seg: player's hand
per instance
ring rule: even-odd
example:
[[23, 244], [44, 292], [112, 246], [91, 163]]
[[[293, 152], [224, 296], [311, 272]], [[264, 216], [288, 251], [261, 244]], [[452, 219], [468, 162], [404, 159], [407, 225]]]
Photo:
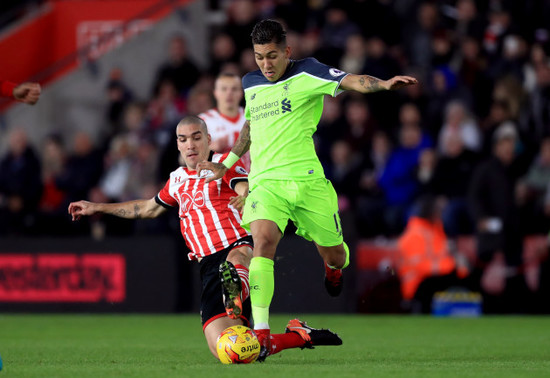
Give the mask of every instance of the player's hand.
[[196, 168], [198, 176], [201, 177], [201, 172], [208, 170], [212, 172], [214, 176], [207, 177], [205, 181], [207, 183], [217, 179], [222, 178], [228, 169], [221, 163], [217, 163], [209, 161], [205, 161], [198, 163]]
[[68, 208], [68, 212], [72, 217], [72, 221], [80, 220], [81, 216], [89, 216], [94, 214], [96, 210], [93, 210], [93, 203], [86, 201], [79, 201], [70, 203]]
[[37, 103], [39, 99], [41, 92], [41, 88], [40, 84], [36, 83], [27, 82], [17, 85], [13, 90], [13, 95], [16, 100], [28, 104], [33, 105]]
[[238, 196], [230, 198], [229, 205], [234, 207], [237, 211], [242, 212], [242, 210], [244, 206], [246, 198], [242, 196]]
[[418, 79], [408, 76], [395, 76], [385, 82], [385, 86], [387, 90], [394, 90], [399, 89], [406, 86], [413, 85], [418, 83]]

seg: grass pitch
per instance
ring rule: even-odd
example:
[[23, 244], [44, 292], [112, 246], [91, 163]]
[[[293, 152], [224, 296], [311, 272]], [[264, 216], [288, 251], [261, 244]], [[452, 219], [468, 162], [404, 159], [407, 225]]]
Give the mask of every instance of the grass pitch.
[[[345, 343], [338, 347], [320, 347], [313, 350], [287, 350], [270, 357], [264, 364], [238, 365], [221, 365], [208, 351], [197, 315], [86, 315], [0, 314], [0, 351], [4, 364], [0, 377], [224, 377], [275, 377], [279, 378], [292, 377], [467, 377], [550, 377], [550, 317], [485, 317], [470, 319], [403, 316], [333, 315], [301, 315], [312, 327], [329, 328], [339, 333]], [[287, 321], [296, 315], [272, 315], [272, 332], [282, 332]]]

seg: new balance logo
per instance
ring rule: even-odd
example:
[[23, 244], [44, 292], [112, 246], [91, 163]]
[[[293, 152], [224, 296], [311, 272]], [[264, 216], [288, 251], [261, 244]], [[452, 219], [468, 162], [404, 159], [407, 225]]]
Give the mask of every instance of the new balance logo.
[[291, 112], [291, 101], [286, 98], [282, 100], [282, 112], [283, 114], [287, 112]]

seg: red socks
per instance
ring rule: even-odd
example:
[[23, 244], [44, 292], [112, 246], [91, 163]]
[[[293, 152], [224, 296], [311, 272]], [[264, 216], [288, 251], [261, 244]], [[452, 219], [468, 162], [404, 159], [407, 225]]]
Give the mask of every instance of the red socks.
[[245, 266], [239, 264], [235, 265], [235, 269], [236, 269], [241, 280], [242, 290], [241, 299], [243, 303], [247, 298], [248, 298], [250, 293], [249, 280], [249, 270]]
[[271, 348], [270, 355], [272, 355], [282, 351], [282, 350], [286, 349], [302, 347], [305, 345], [305, 341], [303, 340], [301, 336], [294, 332], [288, 332], [290, 333], [278, 334], [270, 334], [271, 342]]

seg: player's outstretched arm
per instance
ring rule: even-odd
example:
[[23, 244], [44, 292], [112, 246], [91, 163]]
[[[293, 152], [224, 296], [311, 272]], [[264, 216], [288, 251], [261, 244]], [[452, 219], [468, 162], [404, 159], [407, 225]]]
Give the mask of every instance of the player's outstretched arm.
[[208, 161], [204, 161], [197, 164], [197, 169], [199, 177], [203, 170], [208, 170], [212, 171], [214, 175], [207, 178], [205, 181], [207, 183], [220, 178], [224, 176], [225, 172], [241, 157], [250, 149], [250, 126], [249, 121], [246, 121], [243, 126], [236, 142], [226, 160], [222, 163], [216, 163]]
[[395, 90], [409, 85], [413, 85], [418, 83], [417, 79], [409, 76], [395, 76], [388, 80], [383, 80], [367, 75], [361, 75], [349, 74], [341, 81], [340, 88], [344, 90], [351, 90], [363, 93], [369, 93], [386, 90]]
[[96, 203], [85, 201], [80, 201], [69, 203], [68, 211], [71, 216], [73, 221], [78, 220], [83, 216], [90, 216], [97, 213], [101, 213], [113, 215], [118, 217], [130, 219], [143, 218], [155, 218], [167, 210], [158, 204], [156, 202], [154, 198], [147, 200], [138, 200], [119, 203]]
[[18, 101], [28, 104], [33, 105], [37, 103], [39, 99], [41, 92], [41, 88], [40, 84], [36, 83], [28, 82], [20, 84], [13, 89], [13, 97]]

